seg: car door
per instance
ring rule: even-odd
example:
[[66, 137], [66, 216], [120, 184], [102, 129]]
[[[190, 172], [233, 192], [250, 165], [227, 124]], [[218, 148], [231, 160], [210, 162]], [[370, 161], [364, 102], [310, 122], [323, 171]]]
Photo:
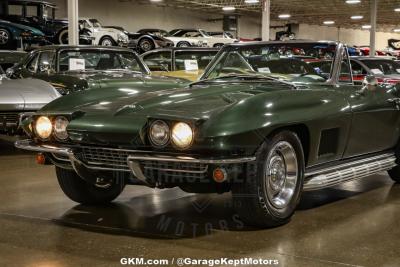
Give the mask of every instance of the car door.
[[400, 133], [400, 106], [396, 102], [398, 98], [398, 93], [394, 86], [376, 86], [374, 90], [362, 90], [362, 85], [352, 84], [354, 85], [344, 85], [342, 89], [345, 91], [352, 113], [352, 121], [347, 146], [343, 157], [346, 158], [381, 151], [392, 148], [397, 144]]

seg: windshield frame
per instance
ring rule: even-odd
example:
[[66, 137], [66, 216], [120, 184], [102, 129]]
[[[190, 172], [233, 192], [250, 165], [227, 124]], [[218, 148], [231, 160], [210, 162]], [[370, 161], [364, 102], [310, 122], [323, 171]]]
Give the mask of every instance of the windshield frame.
[[[335, 85], [339, 84], [339, 72], [341, 68], [341, 63], [343, 59], [343, 53], [347, 54], [347, 60], [350, 67], [350, 58], [347, 50], [347, 46], [339, 42], [329, 41], [314, 41], [316, 42], [308, 41], [290, 41], [286, 42], [278, 41], [270, 41], [271, 42], [243, 43], [226, 45], [225, 47], [221, 49], [210, 63], [206, 69], [203, 74], [199, 79], [199, 81], [205, 80], [212, 81], [213, 79], [209, 77], [219, 62], [225, 54], [225, 53], [233, 51], [236, 47], [242, 47], [255, 48], [269, 45], [280, 44], [311, 44], [309, 43], [336, 45], [336, 49], [334, 58], [332, 58], [332, 62], [331, 71], [328, 79], [324, 82], [317, 82], [312, 84], [328, 84]], [[351, 78], [351, 82], [348, 84], [354, 84], [352, 72], [350, 72]]]
[[[106, 52], [106, 51], [118, 53], [118, 52], [123, 53], [132, 53], [139, 66], [142, 71], [140, 72], [144, 75], [148, 75], [152, 74], [148, 67], [137, 53], [130, 50], [121, 50], [113, 48], [107, 48], [103, 47], [101, 48], [67, 48], [59, 49], [56, 54], [57, 55], [56, 62], [56, 72], [61, 73], [59, 64], [60, 60], [61, 53], [66, 52], [78, 52], [91, 51], [95, 51]], [[98, 72], [102, 72], [105, 70], [98, 70]], [[129, 71], [131, 69], [125, 69]]]

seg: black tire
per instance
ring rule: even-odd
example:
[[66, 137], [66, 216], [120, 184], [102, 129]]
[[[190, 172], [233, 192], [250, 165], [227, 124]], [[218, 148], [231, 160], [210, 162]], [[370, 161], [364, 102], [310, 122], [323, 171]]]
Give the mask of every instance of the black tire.
[[2, 28], [0, 28], [0, 47], [6, 47], [8, 48], [10, 46], [13, 39], [11, 32], [6, 29]]
[[[247, 164], [245, 182], [234, 184], [232, 190], [234, 205], [241, 219], [248, 225], [259, 227], [273, 227], [288, 223], [294, 212], [299, 202], [303, 186], [304, 170], [304, 155], [302, 146], [300, 141], [295, 133], [288, 131], [283, 131], [278, 133], [264, 142], [256, 153], [256, 162]], [[271, 194], [266, 193], [272, 190], [272, 185], [274, 182], [284, 186], [292, 186], [292, 195], [287, 199], [285, 206], [277, 207], [276, 201]], [[266, 174], [268, 170], [280, 170], [277, 168], [267, 168], [267, 160], [271, 165], [271, 162], [280, 162], [281, 166], [285, 168], [285, 172], [278, 172], [271, 176], [267, 184], [267, 179]], [[273, 151], [280, 149], [284, 144], [287, 149], [291, 149], [291, 162], [282, 159], [277, 161], [279, 153], [274, 154]], [[293, 170], [297, 171], [296, 180], [289, 180], [287, 173], [294, 173]], [[292, 171], [286, 170], [291, 165]], [[284, 176], [284, 179], [279, 178]]]
[[218, 43], [216, 45], [215, 43], [213, 47], [216, 48], [221, 48], [225, 45], [224, 44]]
[[110, 36], [105, 36], [100, 39], [99, 44], [101, 46], [115, 46], [117, 45], [113, 38]]
[[110, 186], [106, 188], [98, 187], [94, 185], [90, 184], [77, 175], [74, 171], [60, 168], [56, 166], [56, 173], [59, 184], [64, 193], [72, 200], [79, 203], [89, 205], [99, 205], [106, 204], [112, 201], [119, 196], [122, 192], [125, 186], [125, 180], [122, 178], [118, 178], [114, 179]]
[[178, 43], [177, 46], [178, 47], [191, 47], [190, 43], [185, 41], [182, 41]]
[[142, 53], [150, 51], [154, 49], [155, 49], [155, 45], [154, 41], [148, 38], [144, 38], [139, 41], [138, 46], [140, 50]]

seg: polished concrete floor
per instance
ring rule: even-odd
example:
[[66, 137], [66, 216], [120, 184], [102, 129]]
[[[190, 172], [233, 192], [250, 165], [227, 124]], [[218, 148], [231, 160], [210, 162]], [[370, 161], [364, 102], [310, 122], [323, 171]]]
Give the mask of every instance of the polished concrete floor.
[[111, 205], [104, 207], [87, 207], [76, 204], [65, 197], [59, 188], [55, 178], [53, 167], [36, 165], [32, 154], [18, 151], [8, 142], [0, 141], [0, 266], [37, 266], [42, 267], [83, 266], [120, 266], [121, 257], [143, 257], [147, 259], [176, 259], [180, 257], [203, 258], [235, 258], [248, 257], [279, 260], [279, 266], [400, 266], [400, 186], [393, 183], [386, 174], [372, 176], [362, 182], [352, 182], [335, 188], [304, 194], [299, 209], [289, 224], [278, 228], [264, 230], [245, 228], [237, 218], [230, 202], [230, 195], [201, 195], [187, 194], [177, 189], [155, 190], [139, 186], [131, 186]]

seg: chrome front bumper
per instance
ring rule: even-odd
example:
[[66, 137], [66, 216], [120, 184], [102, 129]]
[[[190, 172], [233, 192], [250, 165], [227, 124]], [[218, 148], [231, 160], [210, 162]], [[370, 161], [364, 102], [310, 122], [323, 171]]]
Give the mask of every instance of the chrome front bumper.
[[[176, 156], [156, 154], [150, 151], [145, 151], [92, 147], [90, 148], [82, 146], [83, 151], [90, 150], [91, 160], [85, 161], [79, 157], [79, 148], [76, 149], [35, 143], [31, 140], [16, 141], [15, 146], [20, 149], [31, 151], [52, 154], [56, 159], [60, 156], [65, 158], [61, 160], [68, 161], [79, 176], [86, 180], [96, 180], [95, 173], [99, 171], [107, 171], [130, 172], [138, 179], [148, 184], [149, 177], [146, 177], [144, 170], [147, 168], [168, 173], [179, 173], [183, 175], [188, 175], [201, 174], [207, 172], [208, 165], [220, 165], [241, 164], [255, 161], [255, 157], [228, 158], [218, 159], [202, 159], [184, 156]], [[123, 168], [120, 160], [122, 154], [127, 168]], [[189, 169], [192, 165], [203, 166], [195, 169]], [[107, 153], [111, 154], [105, 159], [100, 157]], [[178, 166], [184, 167], [181, 169], [169, 166]], [[113, 157], [118, 157], [119, 161], [112, 158]], [[96, 156], [96, 151], [100, 151], [97, 155]], [[147, 163], [151, 163], [149, 168]], [[155, 168], [154, 163], [158, 164]]]

